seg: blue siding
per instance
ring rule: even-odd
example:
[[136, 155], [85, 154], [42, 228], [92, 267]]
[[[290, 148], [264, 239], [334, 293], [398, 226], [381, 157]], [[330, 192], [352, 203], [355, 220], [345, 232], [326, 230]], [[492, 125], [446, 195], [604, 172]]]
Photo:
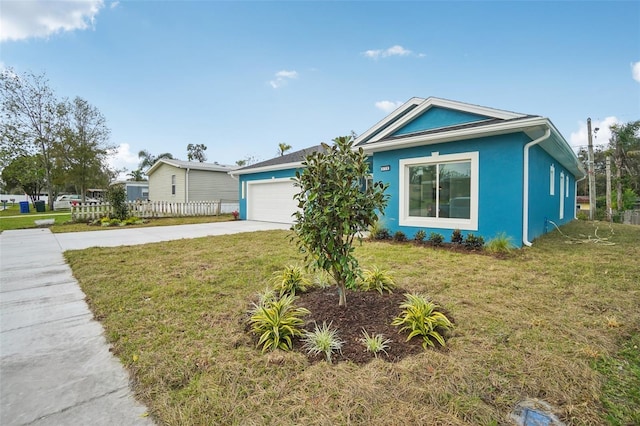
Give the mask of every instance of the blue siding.
[[[390, 199], [383, 218], [386, 227], [393, 233], [399, 230], [405, 233], [411, 239], [419, 229], [424, 229], [426, 233], [435, 232], [442, 234], [448, 242], [454, 229], [446, 228], [424, 228], [403, 226], [399, 226], [399, 161], [403, 159], [429, 156], [436, 151], [441, 155], [479, 151], [479, 189], [478, 212], [478, 231], [463, 231], [463, 236], [470, 232], [476, 235], [480, 235], [487, 241], [500, 232], [504, 232], [511, 237], [513, 245], [520, 246], [522, 237], [522, 206], [523, 189], [522, 184], [523, 162], [523, 146], [531, 140], [521, 133], [455, 142], [376, 153], [373, 156], [373, 172], [375, 182], [380, 180], [390, 184], [388, 191]], [[381, 166], [391, 165], [390, 171], [381, 172]]]
[[488, 117], [476, 114], [455, 110], [439, 107], [432, 107], [396, 131], [393, 136], [408, 134], [421, 131], [480, 121], [488, 119]]
[[239, 199], [240, 215], [240, 219], [245, 220], [247, 216], [246, 199], [247, 194], [245, 189], [244, 198], [242, 189], [245, 182], [257, 180], [276, 179], [281, 178], [294, 177], [297, 169], [291, 169], [281, 170], [242, 175], [239, 176], [239, 184], [238, 188], [240, 196]]
[[[528, 223], [529, 242], [549, 231], [554, 229], [553, 225], [547, 222], [550, 220], [559, 225], [565, 224], [573, 220], [575, 213], [575, 178], [545, 151], [538, 144], [530, 149], [529, 192], [529, 210]], [[564, 198], [564, 218], [560, 220], [560, 197], [562, 192], [560, 188], [560, 180], [561, 172], [565, 174], [565, 179], [569, 179], [569, 193]], [[550, 170], [552, 164], [554, 168], [554, 195], [550, 195]]]

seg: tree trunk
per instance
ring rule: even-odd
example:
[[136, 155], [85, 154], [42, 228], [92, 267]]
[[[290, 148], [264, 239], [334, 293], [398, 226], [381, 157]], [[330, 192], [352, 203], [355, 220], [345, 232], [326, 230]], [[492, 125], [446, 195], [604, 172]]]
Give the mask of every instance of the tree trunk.
[[623, 205], [622, 196], [622, 162], [620, 158], [614, 158], [614, 162], [616, 166], [616, 211], [622, 213], [624, 209], [622, 203]]
[[346, 307], [346, 288], [345, 284], [343, 280], [342, 280], [336, 285], [338, 285], [339, 301], [339, 306], [343, 306]]

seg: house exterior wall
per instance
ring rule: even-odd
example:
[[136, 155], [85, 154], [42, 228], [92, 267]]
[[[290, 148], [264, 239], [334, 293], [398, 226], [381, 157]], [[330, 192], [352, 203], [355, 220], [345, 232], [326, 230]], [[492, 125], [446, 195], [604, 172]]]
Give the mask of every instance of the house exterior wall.
[[[185, 170], [166, 164], [161, 164], [149, 177], [149, 200], [154, 201], [162, 201], [185, 202]], [[175, 195], [172, 194], [172, 175], [176, 175], [176, 191]]]
[[395, 132], [394, 136], [412, 133], [413, 132], [426, 130], [479, 121], [487, 119], [487, 117], [461, 111], [438, 107], [433, 107], [419, 116]]
[[189, 170], [189, 192], [188, 201], [212, 201], [217, 200], [234, 201], [238, 201], [238, 192], [236, 189], [236, 181], [225, 172], [216, 172], [200, 170]]
[[[478, 214], [477, 229], [462, 230], [463, 237], [470, 233], [481, 236], [487, 240], [493, 238], [501, 231], [512, 237], [513, 244], [520, 246], [522, 233], [523, 161], [523, 146], [531, 140], [523, 133], [497, 136], [383, 152], [373, 153], [373, 180], [389, 183], [388, 193], [391, 197], [382, 220], [392, 234], [398, 231], [404, 232], [411, 239], [418, 230], [422, 229], [428, 234], [432, 232], [441, 233], [447, 242], [455, 228], [400, 226], [399, 219], [401, 198], [399, 193], [400, 161], [409, 158], [431, 157], [435, 151], [440, 156], [444, 155], [474, 152], [478, 152]], [[391, 166], [389, 171], [381, 171], [382, 166]]]
[[[528, 230], [529, 242], [553, 229], [553, 225], [547, 221], [552, 221], [559, 226], [567, 223], [574, 219], [575, 213], [575, 178], [543, 149], [537, 145], [530, 148], [529, 183], [529, 205]], [[551, 192], [551, 166], [553, 166], [553, 196]], [[561, 196], [563, 197], [563, 219], [560, 218]], [[564, 176], [563, 189], [560, 188], [561, 176]]]
[[127, 201], [140, 201], [147, 200], [148, 196], [144, 195], [143, 196], [143, 192], [148, 193], [148, 185], [141, 186], [125, 184], [126, 188], [127, 196]]
[[299, 169], [292, 168], [294, 169], [279, 170], [273, 171], [261, 172], [239, 176], [238, 188], [238, 192], [240, 195], [239, 203], [240, 213], [240, 219], [245, 220], [247, 219], [247, 182], [252, 181], [273, 179], [290, 178], [295, 177], [295, 172]]

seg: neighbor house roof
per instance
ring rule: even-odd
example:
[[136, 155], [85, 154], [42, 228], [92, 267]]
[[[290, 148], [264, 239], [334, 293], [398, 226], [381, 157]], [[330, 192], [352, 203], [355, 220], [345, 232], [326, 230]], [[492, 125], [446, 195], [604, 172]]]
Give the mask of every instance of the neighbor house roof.
[[322, 145], [318, 145], [306, 148], [287, 154], [237, 169], [230, 172], [231, 175], [238, 175], [268, 171], [282, 170], [300, 167], [305, 158], [312, 153], [322, 150]]
[[226, 173], [233, 170], [237, 168], [237, 166], [222, 165], [214, 163], [197, 162], [193, 162], [171, 159], [164, 159], [164, 158], [156, 161], [152, 167], [150, 167], [146, 174], [149, 175], [159, 168], [162, 164], [166, 164], [178, 168], [183, 169], [198, 170], [218, 172], [224, 172]]
[[[539, 145], [576, 177], [585, 176], [584, 168], [568, 143], [549, 119], [541, 116], [519, 113], [439, 98], [431, 97], [426, 99], [422, 98], [412, 98], [356, 139], [354, 145], [362, 148], [368, 153], [392, 150], [505, 134], [523, 132], [533, 140], [543, 136], [546, 130], [550, 130], [550, 136]], [[411, 130], [409, 124], [431, 109], [436, 108], [464, 113], [471, 117], [466, 123]]]

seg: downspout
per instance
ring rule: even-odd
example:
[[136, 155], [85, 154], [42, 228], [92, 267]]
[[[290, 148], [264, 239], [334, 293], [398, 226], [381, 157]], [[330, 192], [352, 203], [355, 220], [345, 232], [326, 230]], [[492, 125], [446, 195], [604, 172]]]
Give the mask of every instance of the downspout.
[[190, 168], [186, 168], [185, 183], [185, 202], [188, 203], [189, 201], [189, 174]]
[[523, 187], [523, 218], [522, 241], [525, 246], [531, 247], [532, 243], [528, 239], [528, 222], [529, 190], [529, 151], [531, 147], [540, 143], [549, 138], [550, 134], [550, 128], [547, 127], [543, 136], [528, 143], [524, 147], [524, 161], [523, 174], [524, 178]]
[[577, 212], [575, 207], [577, 203], [577, 191], [578, 183], [587, 178], [588, 175], [586, 175], [580, 179], [575, 181], [574, 198], [574, 219], [578, 219], [577, 216]]

